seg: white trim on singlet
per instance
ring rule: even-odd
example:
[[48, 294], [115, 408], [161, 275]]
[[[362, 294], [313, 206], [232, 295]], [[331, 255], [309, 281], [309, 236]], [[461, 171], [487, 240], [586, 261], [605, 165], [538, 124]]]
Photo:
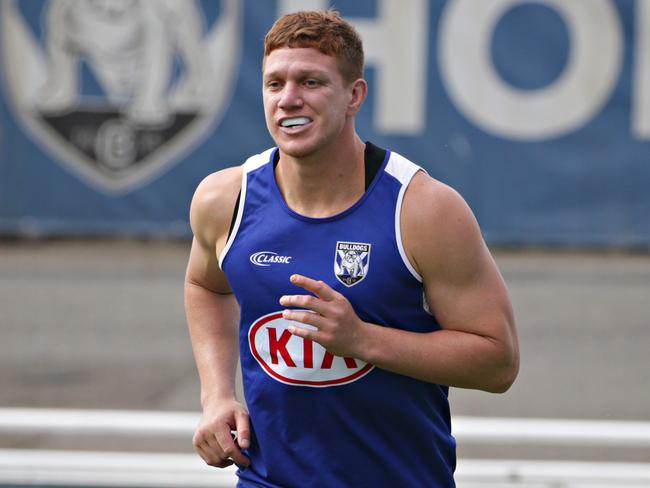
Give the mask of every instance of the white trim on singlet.
[[249, 157], [242, 166], [242, 176], [241, 191], [239, 199], [239, 203], [237, 213], [233, 227], [225, 246], [220, 255], [218, 260], [220, 269], [223, 269], [223, 262], [237, 235], [241, 222], [245, 205], [248, 174], [269, 162], [271, 155], [275, 148], [271, 148], [259, 154]]
[[397, 179], [402, 185], [397, 199], [395, 211], [395, 232], [398, 250], [403, 261], [406, 267], [410, 272], [419, 282], [423, 281], [419, 273], [417, 272], [408, 258], [404, 249], [401, 231], [401, 212], [404, 194], [416, 172], [425, 170], [397, 153], [391, 152], [390, 158], [385, 168], [386, 172]]

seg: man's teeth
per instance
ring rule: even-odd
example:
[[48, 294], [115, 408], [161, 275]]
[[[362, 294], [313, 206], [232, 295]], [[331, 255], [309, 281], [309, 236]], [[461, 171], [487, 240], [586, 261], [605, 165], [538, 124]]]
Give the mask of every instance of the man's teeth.
[[311, 121], [309, 118], [305, 117], [296, 117], [292, 118], [289, 118], [282, 121], [281, 124], [284, 127], [292, 127], [305, 125]]

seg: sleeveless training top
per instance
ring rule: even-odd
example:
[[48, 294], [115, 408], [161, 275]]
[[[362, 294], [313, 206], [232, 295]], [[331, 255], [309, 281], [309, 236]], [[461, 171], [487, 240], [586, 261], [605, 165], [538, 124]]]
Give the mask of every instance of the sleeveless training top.
[[439, 330], [438, 322], [425, 310], [421, 278], [405, 256], [400, 233], [399, 217], [403, 195], [413, 175], [421, 168], [396, 153], [386, 152], [367, 143], [366, 154], [386, 154], [363, 197], [346, 211], [328, 218], [309, 218], [292, 211], [286, 204], [276, 184], [274, 172], [277, 148], [249, 158], [243, 166], [243, 179], [238, 209], [230, 237], [219, 259], [241, 308], [240, 331], [240, 350], [245, 396], [251, 419], [251, 447], [243, 452], [251, 458], [250, 467], [238, 470], [239, 487], [340, 487], [454, 487], [455, 443], [451, 433], [447, 388], [386, 371], [358, 359], [333, 356], [317, 343], [290, 335], [278, 301], [282, 295], [308, 293], [288, 281], [293, 272], [323, 281], [347, 297], [362, 321], [418, 332]]

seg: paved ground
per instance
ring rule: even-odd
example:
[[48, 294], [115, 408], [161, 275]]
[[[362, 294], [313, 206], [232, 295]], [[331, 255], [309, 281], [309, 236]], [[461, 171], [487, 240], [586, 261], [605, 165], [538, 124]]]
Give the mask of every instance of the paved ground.
[[[198, 410], [198, 386], [182, 308], [182, 281], [188, 248], [187, 243], [131, 242], [52, 242], [0, 242], [0, 406], [189, 410]], [[650, 254], [514, 252], [501, 251], [494, 253], [511, 290], [520, 335], [522, 366], [518, 381], [508, 393], [500, 396], [453, 389], [451, 395], [453, 414], [462, 415], [633, 420], [650, 420]], [[556, 450], [540, 455], [585, 457], [590, 456], [650, 461], [650, 451], [606, 453], [595, 449], [568, 453]], [[0, 447], [39, 447], [66, 446], [66, 441], [33, 437], [1, 439]], [[476, 448], [466, 450], [472, 456], [495, 455]], [[502, 448], [502, 456], [522, 454], [521, 450]], [[188, 449], [188, 444], [157, 446], [162, 449]], [[110, 448], [113, 441], [104, 440], [102, 448]], [[88, 444], [92, 448], [93, 440], [76, 441]]]

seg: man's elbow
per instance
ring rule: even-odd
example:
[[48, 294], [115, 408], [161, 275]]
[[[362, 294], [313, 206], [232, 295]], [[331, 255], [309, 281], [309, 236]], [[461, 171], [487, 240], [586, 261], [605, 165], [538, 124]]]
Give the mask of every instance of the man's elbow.
[[513, 384], [517, 376], [518, 370], [513, 368], [513, 369], [507, 371], [502, 373], [499, 377], [495, 379], [487, 390], [488, 392], [497, 394], [501, 394], [507, 392]]
[[518, 351], [514, 350], [515, 351], [508, 351], [501, 359], [498, 366], [485, 390], [491, 393], [502, 394], [509, 390], [515, 381], [519, 371], [519, 356]]

